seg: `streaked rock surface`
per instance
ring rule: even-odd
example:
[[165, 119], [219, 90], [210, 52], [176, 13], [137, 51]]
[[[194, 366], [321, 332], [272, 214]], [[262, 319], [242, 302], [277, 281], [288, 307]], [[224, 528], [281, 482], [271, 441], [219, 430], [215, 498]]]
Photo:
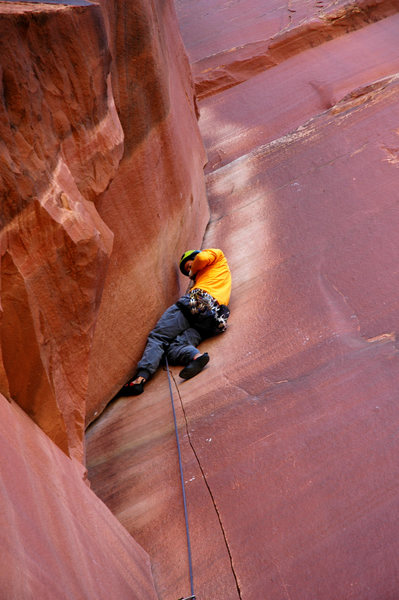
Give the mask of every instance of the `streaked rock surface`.
[[[250, 151], [258, 145], [267, 143], [292, 131], [317, 114], [329, 109], [355, 89], [386, 76], [399, 71], [399, 61], [396, 49], [396, 41], [399, 28], [399, 15], [395, 15], [352, 33], [289, 58], [277, 68], [271, 69], [251, 78], [240, 85], [205, 99], [201, 103], [201, 128], [208, 154], [207, 173]], [[214, 132], [216, 127], [221, 134], [215, 137]]]
[[277, 0], [270, 1], [266, 4], [257, 0], [239, 0], [227, 3], [223, 0], [201, 0], [197, 2], [190, 0], [176, 0], [184, 41], [191, 60], [198, 95], [203, 98], [248, 80], [256, 74], [280, 64], [289, 58], [300, 53], [397, 13], [397, 4], [395, 0], [359, 0], [353, 3], [346, 0], [320, 0], [313, 2], [298, 0], [289, 0], [284, 6]]
[[[212, 214], [203, 247], [223, 247], [232, 269], [233, 283], [230, 326], [225, 335], [202, 344], [212, 358], [204, 373], [184, 383], [173, 368], [189, 513], [196, 593], [199, 598], [237, 600], [271, 599], [310, 600], [395, 598], [399, 582], [394, 556], [398, 555], [399, 503], [397, 452], [399, 361], [397, 338], [399, 312], [398, 289], [399, 212], [395, 194], [398, 178], [398, 93], [396, 46], [397, 15], [358, 28], [357, 20], [338, 37], [311, 49], [305, 43], [300, 53], [249, 80], [200, 102], [200, 123], [209, 151], [207, 189]], [[141, 397], [116, 400], [88, 432], [88, 468], [93, 488], [150, 554], [160, 599], [171, 600], [189, 592], [186, 540], [171, 409], [165, 371], [160, 371]], [[198, 31], [197, 54], [188, 46], [193, 62], [254, 40], [246, 31], [246, 18], [255, 23], [250, 9], [261, 11], [264, 4], [223, 3], [223, 27], [216, 41], [216, 23], [209, 3], [177, 1], [185, 41]], [[268, 6], [276, 34], [288, 13], [276, 5]], [[311, 5], [299, 1], [291, 6], [301, 14]]]

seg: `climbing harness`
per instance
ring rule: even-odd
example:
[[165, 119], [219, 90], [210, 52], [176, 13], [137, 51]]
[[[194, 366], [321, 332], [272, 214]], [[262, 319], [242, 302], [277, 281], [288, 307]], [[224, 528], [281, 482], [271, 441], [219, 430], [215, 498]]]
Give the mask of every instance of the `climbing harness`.
[[186, 533], [188, 553], [188, 558], [190, 582], [190, 587], [191, 595], [185, 598], [182, 598], [178, 600], [195, 600], [196, 598], [194, 593], [193, 574], [192, 564], [191, 547], [189, 527], [187, 506], [185, 488], [182, 462], [180, 445], [178, 431], [176, 415], [174, 404], [172, 386], [171, 379], [167, 357], [165, 356], [165, 360], [169, 386], [170, 396], [172, 408], [174, 423], [177, 446], [179, 463], [180, 474], [184, 509]]
[[199, 288], [193, 288], [189, 293], [189, 306], [191, 314], [194, 315], [208, 312], [215, 320], [218, 331], [221, 332], [225, 331], [227, 327], [227, 319], [230, 313], [229, 309], [224, 305], [220, 305], [216, 299], [207, 292]]

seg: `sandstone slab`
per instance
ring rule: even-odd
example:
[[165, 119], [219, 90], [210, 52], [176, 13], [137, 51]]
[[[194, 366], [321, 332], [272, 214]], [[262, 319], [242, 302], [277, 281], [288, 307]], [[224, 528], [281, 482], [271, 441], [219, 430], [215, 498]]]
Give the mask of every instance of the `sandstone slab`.
[[[200, 104], [200, 126], [208, 156], [207, 173], [251, 151], [255, 147], [278, 138], [294, 130], [316, 114], [329, 109], [354, 89], [399, 71], [399, 61], [396, 49], [396, 42], [399, 26], [399, 16], [395, 15], [369, 26], [296, 55], [286, 60], [281, 64], [221, 93], [204, 99]], [[214, 135], [216, 127], [219, 135]]]
[[[399, 243], [399, 214], [396, 199], [398, 133], [397, 129], [399, 84], [395, 75], [349, 93], [345, 99], [287, 135], [258, 147], [209, 174], [206, 182], [213, 216], [203, 244], [223, 248], [231, 266], [234, 284], [230, 327], [226, 334], [202, 345], [212, 356], [208, 367], [195, 379], [181, 383], [175, 371], [176, 392], [181, 408], [179, 417], [192, 536], [196, 593], [208, 599], [308, 598], [394, 598], [398, 584], [396, 564], [399, 496], [396, 461], [399, 414], [396, 403], [399, 374], [397, 331], [399, 316], [397, 254]], [[167, 383], [161, 371], [142, 397], [117, 401], [104, 418], [92, 426], [88, 439], [89, 476], [94, 489], [150, 553], [161, 598], [171, 600], [186, 569], [182, 506], [180, 517], [173, 501], [178, 495], [177, 455], [172, 449], [171, 415], [167, 421]], [[161, 546], [150, 525], [163, 522]]]
[[[144, 394], [138, 398], [120, 398], [109, 405], [102, 415], [89, 427], [86, 438], [90, 481], [94, 490], [137, 541], [149, 554], [157, 590], [160, 598], [170, 600], [189, 595], [190, 589], [185, 522], [172, 411], [166, 371], [160, 370]], [[194, 496], [197, 509], [193, 511], [189, 509], [195, 585], [201, 580], [201, 595], [208, 598], [219, 597], [234, 598], [235, 581], [230, 566], [230, 559], [210, 493], [204, 484], [202, 466], [197, 460], [186, 434], [187, 425], [179, 396], [173, 383], [175, 407], [180, 430], [186, 486], [190, 505]], [[196, 567], [202, 563], [203, 575]]]
[[397, 13], [397, 3], [393, 0], [363, 0], [355, 3], [344, 0], [334, 1], [322, 0], [312, 3], [301, 0], [289, 2], [285, 5], [275, 1], [265, 4], [256, 0], [227, 3], [223, 1], [210, 2], [205, 0], [196, 3], [178, 0], [177, 7], [183, 37], [191, 59], [198, 97], [203, 98], [236, 85], [263, 71], [282, 63], [290, 57], [384, 18]]
[[[240, 389], [241, 399], [231, 403], [229, 386], [221, 395], [215, 380], [211, 392], [192, 399], [193, 444], [200, 461], [203, 450], [208, 480], [227, 532], [242, 599], [261, 596], [267, 586], [270, 597], [310, 598], [393, 597], [398, 581], [395, 567], [390, 558], [396, 546], [398, 492], [391, 425], [398, 422], [395, 400], [399, 374], [396, 337], [398, 317], [397, 280], [392, 248], [397, 242], [398, 213], [391, 187], [397, 179], [395, 160], [385, 150], [396, 145], [397, 81], [395, 77], [357, 92], [295, 132], [254, 151], [208, 176], [208, 191], [214, 212], [214, 223], [208, 231], [207, 243], [226, 242], [226, 253], [233, 253], [233, 274], [238, 280], [237, 295], [233, 294], [233, 313], [229, 345], [235, 348], [230, 365], [225, 365], [227, 345], [222, 348], [223, 360], [217, 363], [230, 387]], [[199, 432], [195, 416], [214, 413], [211, 430], [208, 416]], [[220, 408], [215, 410], [215, 398], [220, 398]], [[192, 422], [187, 405], [186, 418]]]

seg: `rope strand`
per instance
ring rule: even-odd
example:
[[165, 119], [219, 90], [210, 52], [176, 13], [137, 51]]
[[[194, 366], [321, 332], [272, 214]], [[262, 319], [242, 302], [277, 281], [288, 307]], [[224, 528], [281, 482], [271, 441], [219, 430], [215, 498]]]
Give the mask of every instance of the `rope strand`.
[[194, 594], [193, 572], [192, 565], [191, 546], [190, 537], [187, 506], [185, 488], [182, 462], [180, 445], [178, 431], [176, 415], [174, 404], [173, 395], [170, 372], [167, 357], [165, 356], [166, 369], [167, 371], [169, 387], [173, 415], [175, 431], [178, 453], [179, 465], [183, 500], [185, 520], [188, 555], [189, 570], [190, 582], [191, 596], [182, 600], [195, 600], [196, 596]]

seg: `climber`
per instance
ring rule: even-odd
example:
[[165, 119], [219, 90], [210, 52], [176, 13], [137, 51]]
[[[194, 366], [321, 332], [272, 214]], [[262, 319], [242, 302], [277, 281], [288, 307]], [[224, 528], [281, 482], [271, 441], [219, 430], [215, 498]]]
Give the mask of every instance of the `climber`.
[[231, 275], [224, 253], [220, 249], [188, 250], [181, 257], [179, 266], [182, 273], [192, 280], [185, 295], [165, 311], [149, 335], [143, 355], [137, 366], [137, 370], [133, 378], [124, 385], [118, 395], [128, 396], [142, 394], [145, 384], [156, 371], [165, 353], [170, 364], [186, 365], [178, 374], [184, 379], [188, 379], [198, 374], [210, 360], [207, 352], [201, 353], [195, 348], [203, 339], [224, 332], [227, 326], [227, 320], [230, 312], [227, 306], [230, 298], [231, 286]]

